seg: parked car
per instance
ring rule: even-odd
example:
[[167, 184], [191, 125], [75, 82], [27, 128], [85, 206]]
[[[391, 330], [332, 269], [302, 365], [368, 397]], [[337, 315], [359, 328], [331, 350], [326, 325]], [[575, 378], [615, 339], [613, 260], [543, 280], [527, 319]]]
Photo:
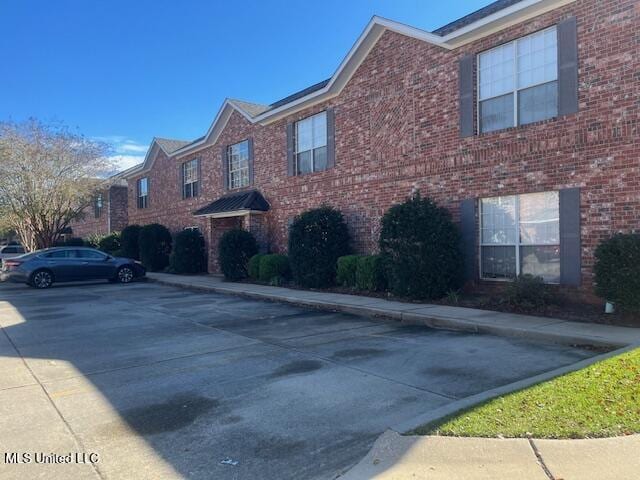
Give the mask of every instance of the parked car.
[[81, 247], [56, 247], [37, 251], [5, 260], [2, 269], [2, 277], [7, 280], [20, 283], [26, 283], [32, 287], [41, 289], [50, 287], [55, 282], [79, 281], [84, 280], [106, 279], [112, 282], [128, 283], [137, 278], [144, 277], [146, 273], [145, 268], [138, 262], [132, 259], [118, 257], [114, 257], [96, 249]]
[[25, 253], [24, 247], [20, 245], [14, 244], [10, 245], [0, 246], [0, 267], [5, 259], [16, 257]]

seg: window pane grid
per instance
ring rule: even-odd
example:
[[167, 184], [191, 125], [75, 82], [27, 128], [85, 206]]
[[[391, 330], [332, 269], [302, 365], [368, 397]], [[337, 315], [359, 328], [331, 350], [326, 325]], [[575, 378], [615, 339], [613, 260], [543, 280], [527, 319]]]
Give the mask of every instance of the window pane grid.
[[478, 117], [480, 132], [488, 132], [543, 120], [557, 115], [557, 32], [555, 26], [478, 54]]
[[248, 141], [244, 141], [230, 146], [228, 150], [228, 164], [229, 186], [230, 189], [241, 188], [249, 185], [249, 156]]
[[148, 204], [148, 180], [146, 177], [138, 180], [138, 199], [137, 203], [139, 208], [147, 208]]
[[326, 112], [320, 113], [296, 122], [296, 133], [295, 138], [296, 154], [295, 152], [297, 174], [302, 174], [309, 173], [326, 169], [327, 155], [327, 133]]
[[511, 279], [522, 273], [542, 276], [545, 281], [551, 283], [559, 283], [560, 277], [559, 202], [558, 192], [543, 192], [531, 194], [480, 199], [480, 257], [481, 277], [487, 279]]

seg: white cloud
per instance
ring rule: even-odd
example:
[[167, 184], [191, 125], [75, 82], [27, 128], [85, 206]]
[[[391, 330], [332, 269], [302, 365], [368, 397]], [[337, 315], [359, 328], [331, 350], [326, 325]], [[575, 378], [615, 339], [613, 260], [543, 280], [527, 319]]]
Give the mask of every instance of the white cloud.
[[129, 156], [132, 154], [142, 154], [146, 153], [149, 145], [141, 143], [122, 135], [109, 135], [107, 136], [97, 136], [92, 138], [97, 141], [104, 142], [110, 146], [114, 154], [120, 156]]
[[143, 162], [145, 157], [141, 155], [113, 155], [108, 158], [116, 164], [117, 171], [121, 171]]
[[124, 152], [147, 153], [146, 152], [149, 146], [136, 143], [132, 141], [126, 141], [118, 146], [116, 149], [117, 151]]

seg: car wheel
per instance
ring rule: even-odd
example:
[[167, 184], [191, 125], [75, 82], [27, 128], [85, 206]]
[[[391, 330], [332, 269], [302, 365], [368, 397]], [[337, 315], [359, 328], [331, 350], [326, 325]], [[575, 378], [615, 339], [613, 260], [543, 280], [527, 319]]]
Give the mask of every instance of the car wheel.
[[34, 272], [31, 278], [30, 283], [34, 288], [40, 289], [44, 289], [48, 288], [52, 285], [53, 281], [53, 276], [50, 271], [44, 270], [41, 270]]
[[134, 273], [132, 268], [128, 266], [124, 266], [119, 268], [117, 272], [117, 279], [119, 283], [129, 283], [133, 280], [134, 276]]

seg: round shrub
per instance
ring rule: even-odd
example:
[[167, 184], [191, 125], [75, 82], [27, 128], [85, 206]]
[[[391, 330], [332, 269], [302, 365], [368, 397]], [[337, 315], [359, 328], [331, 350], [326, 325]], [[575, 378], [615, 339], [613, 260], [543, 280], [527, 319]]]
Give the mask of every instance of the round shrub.
[[138, 244], [141, 227], [138, 225], [129, 225], [123, 229], [120, 235], [121, 250], [124, 257], [138, 260], [140, 259], [139, 242]]
[[248, 263], [250, 258], [257, 254], [258, 250], [258, 246], [254, 237], [250, 232], [240, 229], [233, 229], [224, 233], [220, 240], [219, 247], [219, 264], [223, 274], [228, 280], [235, 281], [248, 277]]
[[170, 257], [170, 268], [174, 273], [183, 274], [192, 274], [206, 272], [207, 268], [204, 237], [199, 230], [182, 230], [176, 235], [172, 253]]
[[640, 311], [640, 234], [616, 234], [611, 238], [602, 242], [595, 250], [595, 264], [594, 269], [597, 294], [604, 299], [618, 304], [622, 307], [634, 311]]
[[448, 291], [457, 289], [461, 286], [463, 277], [463, 264], [460, 246], [460, 234], [448, 211], [427, 198], [422, 198], [418, 194], [402, 203], [391, 207], [385, 214], [382, 220], [382, 227], [379, 241], [380, 249], [388, 274], [389, 287], [395, 295], [418, 299], [435, 299], [443, 297]]
[[339, 285], [353, 288], [356, 284], [356, 271], [357, 261], [359, 257], [358, 255], [346, 255], [338, 258], [337, 262], [336, 281]]
[[260, 255], [259, 272], [259, 278], [261, 281], [279, 284], [283, 280], [290, 278], [290, 268], [288, 256], [278, 254]]
[[166, 268], [169, 263], [169, 256], [171, 252], [172, 240], [171, 234], [167, 228], [160, 224], [152, 224], [143, 226], [140, 230], [138, 243], [140, 252], [140, 260], [147, 269], [151, 271], [160, 271]]
[[521, 274], [506, 286], [505, 293], [507, 302], [512, 305], [525, 309], [541, 308], [556, 301], [549, 287], [544, 281], [542, 277], [529, 274]]
[[335, 284], [337, 258], [349, 254], [349, 247], [350, 239], [347, 227], [342, 214], [338, 210], [325, 206], [305, 212], [296, 218], [291, 226], [289, 234], [289, 259], [294, 280], [303, 287], [318, 288], [326, 287]]
[[115, 251], [120, 250], [121, 246], [120, 237], [120, 233], [114, 231], [114, 233], [104, 236], [99, 239], [97, 248], [100, 250], [110, 254], [113, 254]]
[[384, 268], [384, 264], [380, 255], [368, 255], [358, 257], [356, 262], [355, 285], [358, 290], [369, 291], [383, 291], [386, 287], [386, 281]]
[[259, 280], [260, 274], [260, 261], [264, 254], [256, 254], [250, 258], [248, 265], [248, 272], [249, 278], [255, 280]]

